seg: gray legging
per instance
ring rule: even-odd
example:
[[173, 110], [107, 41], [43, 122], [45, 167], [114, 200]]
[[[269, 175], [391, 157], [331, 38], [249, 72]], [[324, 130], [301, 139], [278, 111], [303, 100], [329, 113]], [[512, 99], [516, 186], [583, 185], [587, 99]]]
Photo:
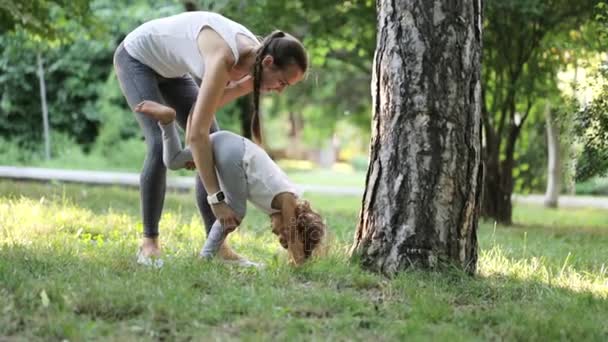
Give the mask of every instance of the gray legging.
[[[243, 161], [246, 142], [245, 138], [228, 131], [219, 131], [210, 135], [216, 171], [220, 187], [226, 196], [226, 202], [242, 220], [245, 216], [248, 194], [248, 186], [245, 166]], [[164, 125], [159, 123], [163, 137], [163, 161], [168, 168], [173, 170], [186, 167], [186, 163], [193, 161], [192, 153], [189, 147], [183, 149], [180, 141], [175, 122]], [[207, 238], [200, 255], [207, 258], [215, 255], [226, 235], [223, 226], [216, 219], [207, 235]]]
[[[177, 122], [182, 128], [186, 128], [187, 118], [196, 99], [199, 88], [192, 78], [188, 76], [176, 78], [164, 78], [147, 66], [130, 56], [121, 42], [114, 54], [114, 66], [121, 89], [132, 111], [137, 104], [144, 100], [150, 100], [167, 105], [175, 109]], [[166, 168], [162, 161], [163, 152], [161, 131], [155, 120], [142, 113], [135, 112], [135, 116], [143, 132], [147, 147], [147, 152], [140, 178], [140, 198], [143, 221], [144, 236], [152, 238], [158, 236], [158, 225], [163, 207], [166, 187]], [[198, 175], [196, 175], [195, 187], [196, 199], [197, 204], [204, 221], [207, 234], [216, 220], [206, 199], [207, 193]], [[212, 133], [219, 129], [215, 121], [211, 128]]]

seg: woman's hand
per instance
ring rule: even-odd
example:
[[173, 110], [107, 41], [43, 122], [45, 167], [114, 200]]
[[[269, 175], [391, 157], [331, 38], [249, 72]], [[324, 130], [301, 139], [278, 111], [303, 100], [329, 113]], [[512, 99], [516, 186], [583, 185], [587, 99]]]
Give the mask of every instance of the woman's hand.
[[216, 218], [220, 223], [224, 229], [226, 234], [230, 233], [236, 229], [240, 223], [240, 221], [236, 213], [226, 203], [222, 202], [217, 204], [212, 205], [211, 208]]

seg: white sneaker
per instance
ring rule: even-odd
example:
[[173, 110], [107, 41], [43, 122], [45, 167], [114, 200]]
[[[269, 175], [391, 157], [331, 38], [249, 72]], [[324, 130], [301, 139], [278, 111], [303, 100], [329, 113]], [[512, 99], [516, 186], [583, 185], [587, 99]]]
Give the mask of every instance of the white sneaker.
[[159, 269], [159, 268], [163, 267], [164, 263], [164, 262], [161, 258], [155, 257], [145, 256], [143, 253], [141, 248], [140, 248], [137, 253], [136, 258], [136, 262], [141, 265], [148, 266]]

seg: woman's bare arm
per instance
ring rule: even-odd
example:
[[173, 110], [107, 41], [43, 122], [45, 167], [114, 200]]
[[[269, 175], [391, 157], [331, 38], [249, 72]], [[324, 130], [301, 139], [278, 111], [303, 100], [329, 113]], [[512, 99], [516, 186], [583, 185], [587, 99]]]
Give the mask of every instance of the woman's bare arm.
[[222, 97], [220, 101], [217, 109], [221, 108], [228, 103], [229, 103], [236, 99], [253, 91], [253, 78], [247, 75], [247, 79], [232, 88], [226, 88]]
[[[199, 45], [205, 56], [205, 71], [194, 108], [188, 134], [188, 141], [197, 170], [205, 188], [209, 194], [214, 194], [220, 190], [216, 174], [211, 141], [209, 136], [211, 127], [214, 120], [215, 112], [219, 105], [229, 78], [229, 73], [232, 60], [230, 50], [218, 34], [208, 28], [206, 37], [202, 38], [203, 32], [199, 36]], [[224, 203], [213, 205], [212, 209], [216, 216], [225, 227], [230, 228], [238, 225], [237, 214]], [[205, 40], [205, 46], [200, 42]]]

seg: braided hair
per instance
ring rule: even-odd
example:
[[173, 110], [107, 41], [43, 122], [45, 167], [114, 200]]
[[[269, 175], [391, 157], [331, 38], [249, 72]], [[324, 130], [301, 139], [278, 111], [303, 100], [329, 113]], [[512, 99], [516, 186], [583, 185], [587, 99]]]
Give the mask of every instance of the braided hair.
[[253, 71], [253, 81], [254, 85], [253, 94], [253, 112], [251, 124], [251, 130], [253, 138], [258, 144], [262, 144], [261, 127], [259, 116], [260, 89], [262, 82], [262, 62], [265, 56], [269, 55], [273, 57], [274, 65], [278, 68], [283, 70], [290, 65], [297, 65], [304, 74], [308, 67], [308, 59], [305, 49], [300, 41], [283, 31], [276, 30], [263, 39], [260, 46], [257, 51]]

